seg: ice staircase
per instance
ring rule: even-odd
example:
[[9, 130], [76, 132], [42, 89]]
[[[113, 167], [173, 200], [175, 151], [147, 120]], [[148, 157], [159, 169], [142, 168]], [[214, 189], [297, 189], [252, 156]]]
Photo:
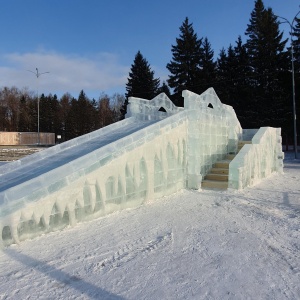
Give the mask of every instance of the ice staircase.
[[217, 161], [210, 170], [208, 174], [205, 176], [201, 187], [205, 189], [227, 189], [228, 187], [229, 171], [229, 167], [230, 163], [236, 156], [245, 144], [251, 144], [251, 141], [239, 141], [238, 144], [237, 152], [235, 153], [229, 153], [224, 160]]

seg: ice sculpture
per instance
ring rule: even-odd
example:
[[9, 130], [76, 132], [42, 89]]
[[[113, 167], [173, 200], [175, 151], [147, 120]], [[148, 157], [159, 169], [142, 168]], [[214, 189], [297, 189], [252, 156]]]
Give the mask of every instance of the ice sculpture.
[[[140, 205], [149, 199], [155, 199], [175, 192], [184, 188], [200, 189], [202, 178], [217, 160], [222, 159], [227, 153], [236, 151], [238, 141], [242, 136], [242, 129], [232, 107], [222, 104], [214, 90], [210, 88], [205, 93], [198, 95], [188, 91], [183, 91], [185, 104], [184, 108], [177, 108], [163, 92], [152, 100], [130, 98], [126, 119], [93, 132], [0, 167], [0, 243], [7, 245], [49, 231], [59, 229], [83, 220], [87, 220], [102, 216], [117, 210]], [[245, 171], [238, 173], [233, 169], [248, 166], [244, 159], [243, 164], [238, 160], [232, 164], [231, 187], [240, 188], [235, 182], [252, 183], [244, 178]], [[274, 146], [272, 129], [261, 134], [257, 142]], [[266, 163], [266, 166], [272, 165], [272, 171], [280, 168], [280, 164]], [[267, 175], [269, 171], [264, 173], [259, 169], [260, 174]], [[273, 153], [270, 158], [277, 159]], [[251, 159], [256, 157], [252, 154]]]
[[[283, 173], [283, 162], [284, 154], [282, 151], [282, 141], [280, 128], [263, 127], [258, 130], [252, 138], [252, 143], [244, 146], [235, 158], [231, 162], [229, 166], [229, 188], [237, 189], [241, 189], [254, 184], [274, 172]], [[247, 131], [244, 138], [249, 140], [249, 131]]]

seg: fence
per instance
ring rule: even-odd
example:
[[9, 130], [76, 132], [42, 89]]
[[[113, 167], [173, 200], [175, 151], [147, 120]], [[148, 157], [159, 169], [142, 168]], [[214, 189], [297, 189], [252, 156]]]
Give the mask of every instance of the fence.
[[45, 145], [54, 145], [55, 143], [55, 133], [50, 133], [40, 132], [39, 135], [40, 138], [38, 140], [38, 133], [36, 132], [0, 132], [0, 145], [12, 146], [27, 145], [34, 145], [38, 144]]

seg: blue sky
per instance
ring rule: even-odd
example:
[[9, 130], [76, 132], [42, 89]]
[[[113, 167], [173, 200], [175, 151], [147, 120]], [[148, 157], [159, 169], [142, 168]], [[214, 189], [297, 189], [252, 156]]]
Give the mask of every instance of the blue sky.
[[[0, 87], [10, 87], [15, 86], [20, 89], [27, 88], [32, 91], [56, 94], [60, 97], [67, 91], [76, 98], [82, 88], [88, 97], [97, 99], [103, 92], [111, 95], [116, 92], [125, 94], [125, 86], [131, 65], [138, 50], [148, 61], [156, 77], [160, 77], [161, 81], [166, 80], [169, 75], [165, 65], [172, 59], [171, 46], [180, 34], [179, 29], [186, 16], [193, 23], [193, 27], [199, 38], [207, 36], [217, 57], [221, 49], [235, 43], [240, 34], [245, 42], [244, 34], [254, 6], [254, 0], [154, 0], [148, 1], [132, 0], [0, 0], [1, 7], [0, 30]], [[272, 7], [275, 14], [282, 16], [291, 21], [299, 10], [300, 0], [264, 0], [265, 7]], [[36, 67], [41, 72], [51, 72], [40, 76], [38, 84], [35, 75], [26, 70], [35, 71]], [[281, 28], [287, 36], [290, 28], [284, 23]]]

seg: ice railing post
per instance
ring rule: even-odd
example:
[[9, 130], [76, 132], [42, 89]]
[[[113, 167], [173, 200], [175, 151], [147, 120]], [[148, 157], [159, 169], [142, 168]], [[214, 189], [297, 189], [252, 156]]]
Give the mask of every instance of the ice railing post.
[[242, 129], [233, 108], [227, 105], [223, 105], [212, 87], [200, 95], [194, 93], [186, 90], [181, 93], [184, 98], [184, 107], [187, 113], [188, 119], [188, 151], [187, 188], [198, 189], [201, 187], [202, 177], [205, 176], [215, 162], [224, 158], [231, 151], [236, 152], [238, 141], [241, 137]]
[[229, 188], [238, 189], [242, 189], [248, 186], [250, 186], [256, 183], [260, 180], [267, 177], [274, 172], [283, 173], [283, 162], [284, 154], [282, 150], [281, 128], [262, 127], [257, 132], [252, 139], [252, 144], [245, 144], [236, 157], [231, 161], [229, 168]]

